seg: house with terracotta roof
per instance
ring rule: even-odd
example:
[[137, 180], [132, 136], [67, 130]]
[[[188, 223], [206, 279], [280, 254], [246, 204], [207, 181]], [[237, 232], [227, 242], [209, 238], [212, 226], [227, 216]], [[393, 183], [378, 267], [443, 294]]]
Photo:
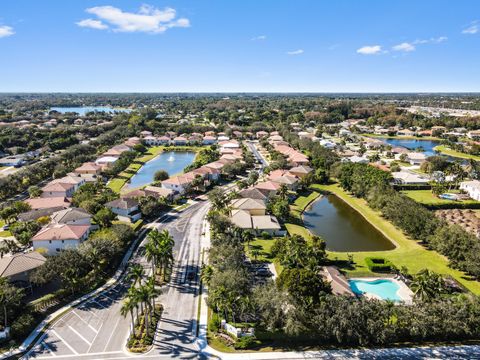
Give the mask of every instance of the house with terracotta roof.
[[187, 137], [179, 136], [173, 139], [173, 144], [177, 146], [182, 146], [187, 145], [188, 141]]
[[96, 175], [100, 175], [102, 169], [100, 165], [98, 165], [94, 162], [85, 162], [79, 167], [74, 170], [74, 173], [81, 175], [88, 174]]
[[73, 195], [75, 191], [75, 185], [73, 184], [59, 183], [49, 183], [41, 189], [42, 191], [41, 197], [44, 198], [53, 198], [58, 197], [71, 198]]
[[238, 195], [243, 198], [247, 198], [256, 199], [264, 201], [268, 201], [268, 197], [261, 191], [253, 187], [251, 187], [242, 190], [238, 192]]
[[269, 133], [264, 131], [260, 131], [256, 132], [256, 137], [257, 139], [261, 139], [269, 136]]
[[120, 221], [131, 222], [135, 222], [142, 217], [139, 207], [139, 202], [132, 198], [120, 198], [115, 200], [114, 200], [107, 203], [104, 205], [108, 208], [114, 213], [115, 213]]
[[67, 208], [71, 206], [71, 205], [68, 199], [64, 197], [55, 197], [45, 198], [39, 197], [41, 198], [32, 198], [24, 200], [27, 204], [29, 204], [32, 210], [41, 209], [55, 208], [58, 207]]
[[133, 150], [128, 146], [124, 144], [121, 144], [119, 145], [114, 146], [108, 150], [102, 155], [106, 157], [112, 156], [113, 157], [119, 157], [122, 153]]
[[203, 137], [203, 142], [202, 140], [203, 145], [211, 145], [216, 143], [217, 141], [216, 137], [214, 136], [207, 136], [207, 135]]
[[44, 249], [48, 255], [56, 255], [62, 250], [69, 248], [76, 248], [81, 243], [87, 239], [90, 232], [90, 225], [78, 225], [56, 224], [50, 224], [40, 230], [36, 235], [32, 237], [32, 243], [35, 250]]
[[270, 181], [266, 181], [262, 182], [259, 182], [259, 183], [255, 185], [255, 188], [263, 193], [268, 197], [274, 196], [280, 188], [281, 185], [277, 183]]

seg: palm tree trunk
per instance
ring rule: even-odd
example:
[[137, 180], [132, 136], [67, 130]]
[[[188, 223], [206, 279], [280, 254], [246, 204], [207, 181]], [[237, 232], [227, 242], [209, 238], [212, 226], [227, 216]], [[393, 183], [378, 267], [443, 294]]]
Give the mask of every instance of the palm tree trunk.
[[134, 338], [136, 338], [135, 323], [134, 315], [133, 313], [133, 309], [134, 308], [130, 309], [130, 312], [132, 324], [132, 333]]

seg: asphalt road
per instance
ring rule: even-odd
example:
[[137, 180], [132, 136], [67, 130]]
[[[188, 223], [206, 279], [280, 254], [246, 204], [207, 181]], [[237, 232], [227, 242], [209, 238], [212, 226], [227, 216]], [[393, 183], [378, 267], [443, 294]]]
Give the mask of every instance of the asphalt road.
[[[155, 345], [151, 353], [141, 357], [170, 358], [175, 356], [189, 354], [196, 358], [198, 350], [194, 342], [197, 313], [199, 265], [200, 257], [200, 238], [202, 231], [202, 222], [208, 208], [208, 201], [195, 204], [179, 213], [171, 212], [160, 221], [149, 226], [161, 229], [167, 229], [175, 239], [174, 255], [176, 260], [171, 284], [164, 288], [159, 300], [165, 307], [163, 318], [155, 339]], [[23, 359], [118, 359], [132, 356], [124, 351], [131, 321], [128, 315], [125, 319], [120, 314], [122, 300], [129, 286], [127, 281], [123, 280], [114, 287], [70, 311], [56, 321], [47, 331], [28, 354]], [[151, 265], [142, 257], [144, 241], [131, 261], [141, 263], [147, 268]], [[187, 280], [187, 272], [193, 272], [193, 280]]]

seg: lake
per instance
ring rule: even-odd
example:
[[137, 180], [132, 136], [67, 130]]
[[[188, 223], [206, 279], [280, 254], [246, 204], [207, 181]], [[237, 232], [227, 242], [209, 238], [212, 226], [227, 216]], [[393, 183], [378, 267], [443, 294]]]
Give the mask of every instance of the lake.
[[415, 150], [417, 148], [421, 147], [426, 151], [424, 151], [427, 156], [435, 155], [434, 147], [440, 145], [440, 141], [431, 140], [411, 139], [386, 138], [378, 138], [393, 147], [403, 147], [407, 148], [411, 150]]
[[91, 112], [106, 112], [110, 113], [117, 112], [131, 112], [131, 110], [130, 109], [118, 108], [114, 108], [107, 106], [85, 106], [83, 107], [52, 107], [51, 106], [50, 111], [56, 111], [62, 113], [74, 112], [79, 114], [80, 116], [84, 116], [86, 113]]
[[324, 196], [313, 202], [303, 215], [304, 224], [312, 233], [321, 237], [325, 240], [327, 249], [331, 251], [345, 252], [368, 251], [378, 251], [391, 250], [395, 248], [394, 244], [366, 220], [354, 209], [334, 194]]
[[135, 175], [131, 178], [129, 183], [127, 183], [126, 188], [131, 189], [142, 187], [151, 183], [154, 181], [154, 174], [159, 170], [165, 170], [171, 176], [182, 173], [184, 168], [192, 163], [197, 153], [193, 152], [166, 151], [161, 153], [153, 159], [145, 163]]

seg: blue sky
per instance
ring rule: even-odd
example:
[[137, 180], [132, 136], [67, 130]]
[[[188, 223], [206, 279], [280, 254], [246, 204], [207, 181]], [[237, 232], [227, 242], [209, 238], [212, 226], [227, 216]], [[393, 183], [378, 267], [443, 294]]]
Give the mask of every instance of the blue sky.
[[480, 1], [414, 0], [324, 0], [168, 0], [125, 1], [103, 0], [2, 0], [0, 4], [0, 92], [53, 91], [170, 92], [405, 92], [480, 91]]

